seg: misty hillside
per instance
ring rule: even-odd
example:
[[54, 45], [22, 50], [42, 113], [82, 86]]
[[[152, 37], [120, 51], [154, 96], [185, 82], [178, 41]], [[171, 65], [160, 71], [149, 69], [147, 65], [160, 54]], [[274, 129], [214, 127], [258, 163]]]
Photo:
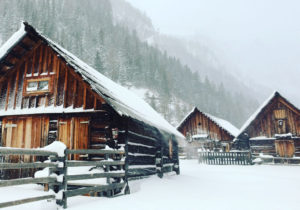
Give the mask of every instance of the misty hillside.
[[[195, 105], [204, 111], [229, 120], [239, 127], [256, 106], [256, 101], [241, 91], [234, 91], [225, 83], [214, 81], [208, 75], [200, 74], [201, 70], [209, 68], [205, 62], [199, 63], [199, 71], [191, 70], [190, 66], [184, 65], [174, 54], [164, 51], [152, 44], [150, 40], [141, 40], [141, 33], [145, 37], [151, 37], [153, 27], [150, 19], [141, 13], [127, 13], [127, 7], [116, 14], [116, 1], [113, 0], [113, 7], [109, 0], [64, 0], [60, 1], [50, 0], [29, 0], [25, 1], [9, 0], [2, 0], [0, 6], [1, 19], [0, 24], [0, 44], [4, 42], [19, 28], [21, 20], [26, 20], [43, 33], [113, 80], [137, 92], [142, 89], [142, 94], [147, 102], [173, 124], [176, 125], [189, 110]], [[117, 21], [126, 16], [126, 22]], [[235, 89], [241, 89], [238, 85]]]
[[[140, 39], [147, 42], [163, 51], [167, 51], [169, 55], [177, 57], [184, 65], [188, 65], [191, 70], [199, 73], [199, 76], [203, 78], [208, 77], [210, 80], [219, 85], [222, 83], [228, 91], [250, 95], [250, 97], [258, 99], [264, 99], [269, 91], [264, 87], [262, 88], [259, 84], [255, 84], [255, 87], [251, 86], [251, 89], [245, 85], [245, 81], [243, 81], [238, 77], [232, 74], [232, 71], [229, 71], [230, 65], [226, 64], [223, 58], [218, 56], [215, 51], [219, 51], [214, 46], [202, 37], [180, 38], [159, 33], [152, 24], [151, 20], [143, 13], [124, 0], [111, 0], [112, 3], [113, 15], [115, 21], [125, 25], [132, 30], [136, 30]], [[255, 80], [250, 83], [255, 83]]]

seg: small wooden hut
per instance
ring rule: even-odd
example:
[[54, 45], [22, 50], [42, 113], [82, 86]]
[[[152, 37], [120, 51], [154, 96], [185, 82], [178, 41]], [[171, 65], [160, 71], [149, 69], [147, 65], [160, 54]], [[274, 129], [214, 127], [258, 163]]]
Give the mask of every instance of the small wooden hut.
[[[57, 140], [64, 142], [69, 149], [103, 149], [107, 145], [116, 149], [122, 146], [128, 146], [129, 170], [131, 165], [135, 175], [147, 175], [155, 173], [157, 158], [161, 158], [166, 163], [175, 166], [173, 169], [178, 171], [178, 139], [184, 138], [181, 134], [147, 104], [131, 92], [110, 80], [66, 50], [51, 40], [35, 30], [32, 26], [24, 22], [21, 27], [0, 49], [0, 138], [0, 146], [23, 148], [34, 148], [43, 147]], [[102, 160], [97, 156], [87, 156], [88, 160]], [[84, 157], [74, 157], [75, 160]]]
[[251, 153], [255, 156], [260, 154], [282, 157], [287, 157], [300, 156], [300, 110], [277, 92], [274, 92], [258, 109], [246, 122], [242, 127], [235, 141], [235, 144], [238, 149], [251, 149]]
[[229, 151], [233, 140], [238, 132], [238, 129], [229, 122], [223, 119], [218, 118], [209, 114], [201, 112], [196, 106], [182, 121], [177, 128], [186, 138], [187, 142], [186, 147], [187, 154], [192, 156], [196, 155], [197, 149], [210, 150], [210, 151], [217, 150]]

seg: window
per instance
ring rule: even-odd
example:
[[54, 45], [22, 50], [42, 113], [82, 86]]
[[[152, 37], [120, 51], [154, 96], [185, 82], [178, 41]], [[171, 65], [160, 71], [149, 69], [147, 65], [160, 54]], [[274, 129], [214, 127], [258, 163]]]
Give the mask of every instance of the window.
[[51, 92], [51, 78], [46, 77], [48, 78], [34, 79], [30, 79], [26, 80], [25, 84], [25, 95], [33, 95], [49, 93]]

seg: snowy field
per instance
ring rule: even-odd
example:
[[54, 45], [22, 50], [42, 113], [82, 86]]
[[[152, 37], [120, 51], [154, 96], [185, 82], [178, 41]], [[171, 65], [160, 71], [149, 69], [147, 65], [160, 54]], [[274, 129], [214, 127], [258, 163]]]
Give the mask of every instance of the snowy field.
[[[75, 210], [87, 209], [124, 210], [199, 210], [226, 210], [300, 210], [300, 167], [298, 166], [228, 166], [215, 166], [199, 165], [196, 161], [184, 160], [181, 163], [181, 175], [169, 174], [162, 179], [156, 177], [130, 182], [131, 194], [114, 198], [103, 198], [87, 197], [81, 196], [68, 199], [68, 209]], [[11, 197], [16, 197], [23, 198], [27, 196], [44, 193], [37, 187], [32, 188], [28, 186], [19, 187], [0, 188], [0, 202]], [[28, 209], [33, 210], [37, 209], [50, 210], [56, 209], [54, 202], [41, 201], [10, 208], [6, 209]]]

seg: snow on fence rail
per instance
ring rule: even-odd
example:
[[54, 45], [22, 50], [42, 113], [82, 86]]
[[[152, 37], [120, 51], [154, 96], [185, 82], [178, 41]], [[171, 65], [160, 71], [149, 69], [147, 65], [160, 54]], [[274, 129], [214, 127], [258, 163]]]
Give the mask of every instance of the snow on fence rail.
[[[58, 158], [58, 153], [45, 150], [35, 149], [28, 149], [6, 148], [2, 147], [0, 150], [0, 156], [20, 155], [21, 156], [25, 155], [36, 156], [45, 156], [49, 158], [56, 159]], [[0, 180], [0, 187], [4, 187], [20, 185], [29, 184], [47, 184], [47, 185], [56, 183], [56, 177], [50, 177], [34, 178], [23, 178], [7, 180]], [[40, 162], [28, 163], [5, 163], [1, 162], [0, 165], [0, 170], [15, 169], [20, 169], [31, 168], [35, 169], [42, 168], [57, 168], [57, 163], [44, 163]], [[13, 201], [5, 202], [0, 203], [0, 208], [8, 207], [27, 203], [32, 202], [43, 200], [55, 199], [55, 195], [54, 193], [50, 195], [39, 196], [28, 198]]]
[[200, 151], [202, 152], [198, 152], [198, 162], [201, 163], [211, 165], [252, 165], [252, 157], [250, 152], [204, 152]]

